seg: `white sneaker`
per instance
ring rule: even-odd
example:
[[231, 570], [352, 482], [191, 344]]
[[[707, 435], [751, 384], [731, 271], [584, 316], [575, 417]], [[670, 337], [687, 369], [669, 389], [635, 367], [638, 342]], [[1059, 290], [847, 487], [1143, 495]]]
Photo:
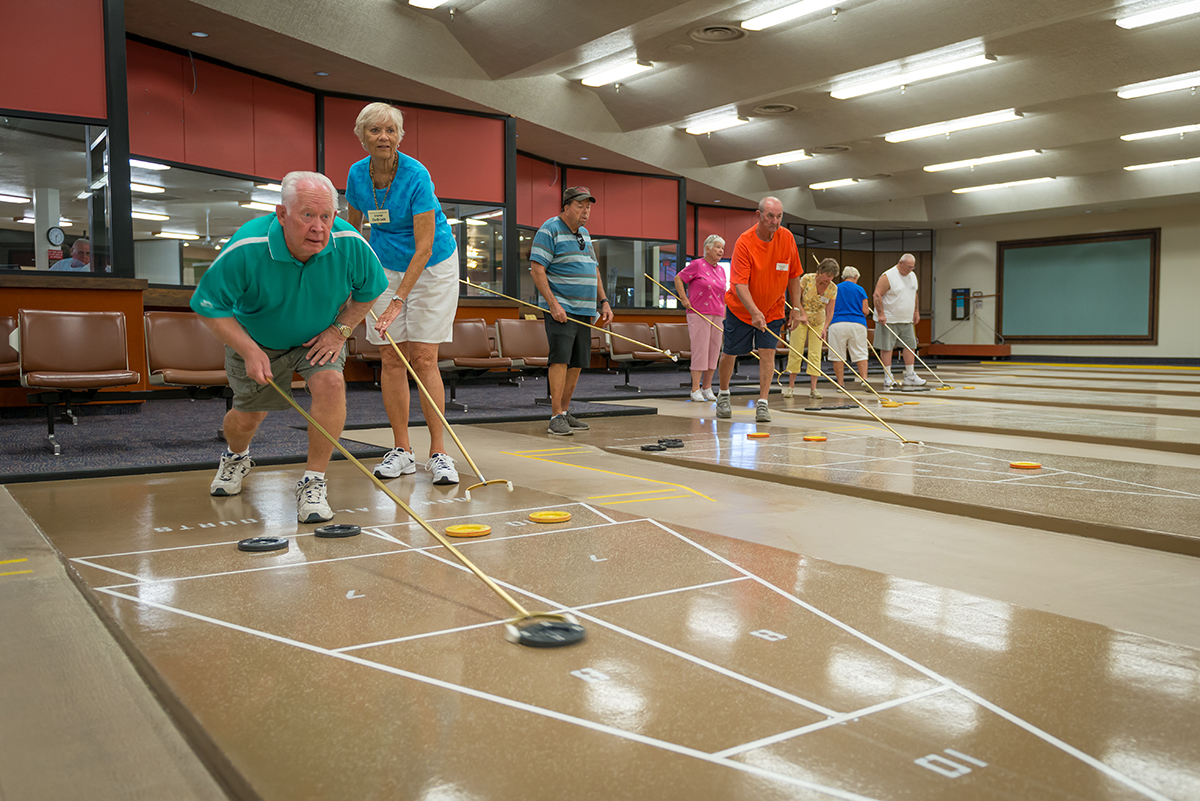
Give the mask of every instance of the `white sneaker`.
[[690, 397], [691, 401], [696, 402], [704, 402], [707, 400], [702, 390], [697, 390], [690, 393]]
[[766, 423], [771, 422], [771, 417], [767, 400], [759, 399], [756, 404], [755, 423]]
[[404, 475], [410, 475], [416, 473], [416, 463], [414, 455], [409, 451], [398, 447], [390, 450], [385, 456], [382, 462], [374, 468], [373, 472], [376, 477], [384, 479], [392, 479]]
[[705, 400], [712, 402], [716, 401], [717, 397], [711, 388], [707, 388], [702, 390]]
[[298, 482], [296, 487], [297, 509], [297, 515], [299, 523], [313, 523], [324, 522], [332, 519], [334, 515], [326, 500], [327, 484], [325, 479], [309, 477]]
[[454, 467], [454, 460], [445, 453], [434, 453], [425, 464], [425, 471], [433, 473], [433, 485], [453, 485], [459, 483], [459, 476]]
[[794, 388], [786, 386], [781, 389], [781, 396], [784, 398], [792, 398], [794, 395]]
[[921, 378], [914, 373], [912, 374], [906, 374], [903, 378], [903, 384], [907, 386], [921, 386], [927, 384], [926, 380]]
[[885, 374], [883, 380], [882, 387], [885, 391], [900, 386], [890, 374]]
[[248, 456], [240, 456], [227, 452], [222, 454], [220, 463], [217, 473], [210, 486], [210, 496], [233, 496], [240, 494], [242, 479], [253, 468], [254, 464]]

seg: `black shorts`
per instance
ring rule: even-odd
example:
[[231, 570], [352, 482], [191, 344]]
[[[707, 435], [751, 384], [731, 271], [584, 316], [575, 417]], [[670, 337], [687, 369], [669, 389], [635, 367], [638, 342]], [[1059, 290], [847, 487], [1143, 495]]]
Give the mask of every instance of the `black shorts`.
[[590, 365], [591, 329], [579, 323], [591, 324], [592, 317], [568, 313], [568, 322], [558, 323], [547, 311], [543, 317], [549, 346], [549, 365], [565, 364], [570, 368], [584, 368]]

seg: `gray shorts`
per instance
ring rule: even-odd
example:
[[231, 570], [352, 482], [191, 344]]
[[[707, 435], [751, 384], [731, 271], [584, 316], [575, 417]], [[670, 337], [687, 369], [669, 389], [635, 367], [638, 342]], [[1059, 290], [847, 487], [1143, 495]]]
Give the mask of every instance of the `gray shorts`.
[[[286, 410], [292, 408], [285, 398], [269, 385], [260, 385], [247, 375], [244, 360], [234, 349], [226, 346], [225, 366], [230, 385], [234, 393], [233, 408], [245, 412], [265, 412]], [[307, 381], [311, 376], [319, 372], [329, 370], [343, 371], [347, 349], [343, 346], [337, 357], [322, 365], [312, 365], [306, 356], [310, 348], [305, 345], [286, 350], [262, 349], [270, 360], [273, 381], [279, 389], [291, 396], [292, 375], [297, 372]]]
[[910, 322], [904, 323], [889, 322], [886, 325], [876, 322], [874, 346], [879, 351], [889, 351], [899, 347], [902, 342], [915, 352], [917, 345], [914, 324]]

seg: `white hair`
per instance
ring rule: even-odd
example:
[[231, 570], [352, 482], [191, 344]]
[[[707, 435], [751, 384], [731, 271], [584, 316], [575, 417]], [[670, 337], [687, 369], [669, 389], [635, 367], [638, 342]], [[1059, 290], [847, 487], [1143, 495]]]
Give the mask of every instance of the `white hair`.
[[712, 234], [707, 237], [704, 243], [704, 252], [707, 252], [708, 248], [715, 246], [718, 242], [722, 248], [725, 244], [725, 240], [720, 235]]
[[402, 111], [389, 104], [381, 102], [369, 103], [362, 109], [356, 119], [354, 130], [357, 137], [365, 146], [365, 136], [367, 128], [376, 123], [390, 122], [396, 127], [399, 140], [403, 140], [404, 134], [404, 123]]
[[856, 281], [860, 276], [860, 272], [855, 267], [847, 265], [842, 272], [842, 278], [845, 280]]
[[286, 174], [281, 183], [282, 205], [289, 210], [293, 208], [297, 199], [297, 194], [301, 187], [306, 184], [326, 190], [329, 194], [332, 206], [336, 213], [339, 206], [339, 198], [338, 193], [331, 180], [322, 173], [297, 171]]

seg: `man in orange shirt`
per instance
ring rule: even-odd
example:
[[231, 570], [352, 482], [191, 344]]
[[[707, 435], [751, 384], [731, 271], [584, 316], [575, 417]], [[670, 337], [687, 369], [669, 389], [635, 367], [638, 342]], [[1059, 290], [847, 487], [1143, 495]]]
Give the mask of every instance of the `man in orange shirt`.
[[[775, 197], [766, 197], [759, 203], [757, 225], [740, 235], [735, 245], [731, 263], [730, 288], [727, 292], [722, 351], [718, 364], [720, 388], [716, 405], [716, 417], [728, 419], [732, 414], [729, 386], [737, 356], [757, 351], [759, 359], [760, 393], [756, 406], [755, 422], [771, 422], [767, 400], [772, 380], [777, 337], [803, 323], [800, 282], [803, 269], [793, 234], [781, 228], [783, 216], [782, 203]], [[792, 311], [785, 324], [785, 295], [789, 290], [793, 298]]]

